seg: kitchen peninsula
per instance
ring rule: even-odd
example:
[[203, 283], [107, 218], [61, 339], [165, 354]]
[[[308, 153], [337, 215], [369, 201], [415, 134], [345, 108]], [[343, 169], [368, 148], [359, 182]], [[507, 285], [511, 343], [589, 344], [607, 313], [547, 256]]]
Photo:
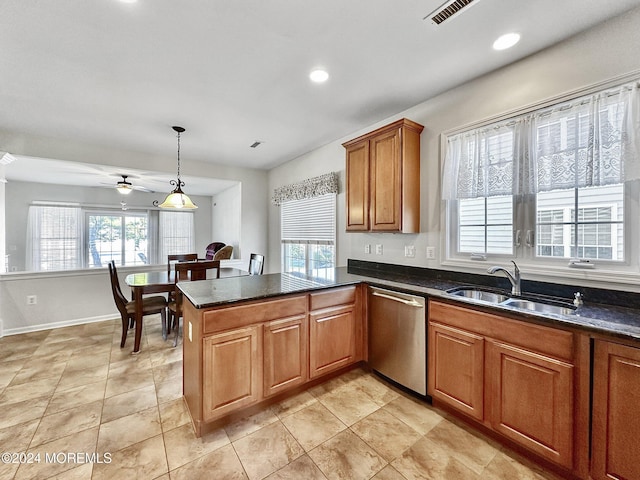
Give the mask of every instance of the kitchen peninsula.
[[[336, 268], [330, 280], [290, 274], [273, 274], [179, 283], [179, 287], [186, 298], [184, 309], [183, 392], [196, 435], [201, 436], [220, 423], [258, 409], [325, 380], [367, 360], [368, 285], [427, 297], [432, 310], [428, 312], [429, 393], [435, 405], [463, 416], [480, 430], [496, 432], [510, 447], [523, 447], [542, 460], [584, 479], [589, 471], [589, 421], [593, 418], [594, 465], [604, 464], [614, 454], [626, 460], [629, 446], [605, 440], [613, 428], [623, 428], [622, 436], [640, 429], [625, 409], [640, 384], [640, 303], [633, 293], [581, 289], [589, 300], [572, 314], [552, 314], [488, 304], [447, 292], [462, 285], [503, 286], [495, 277], [376, 264], [360, 270], [357, 260], [347, 268]], [[443, 358], [463, 358], [470, 352], [458, 350], [453, 357], [447, 343], [434, 343], [440, 337], [451, 338], [451, 333], [476, 340], [469, 366], [487, 354], [495, 365], [497, 346], [508, 364], [517, 352], [517, 366], [537, 365], [538, 372], [547, 372], [544, 395], [518, 396], [518, 404], [511, 405], [521, 425], [496, 416], [493, 407], [499, 404], [490, 394], [499, 385], [506, 391], [522, 391], [531, 375], [498, 377], [485, 374], [482, 361], [471, 377]], [[570, 299], [575, 287], [523, 281], [525, 294], [554, 292]], [[551, 408], [558, 419], [542, 430], [541, 424], [525, 420]], [[626, 375], [625, 382], [608, 382], [606, 366], [610, 358], [630, 360], [613, 366], [615, 375]], [[459, 387], [458, 377], [476, 395], [463, 405], [459, 395], [449, 396]], [[626, 421], [608, 427], [619, 408]], [[557, 348], [538, 342], [538, 338], [557, 339]], [[632, 308], [599, 302], [608, 298]], [[536, 439], [543, 434], [547, 440], [540, 448]], [[589, 364], [590, 351], [596, 352], [594, 366]], [[478, 399], [486, 398], [487, 405], [476, 408]], [[448, 382], [434, 384], [444, 374]], [[447, 397], [458, 399], [448, 405]], [[523, 381], [512, 385], [513, 377]], [[489, 373], [503, 371], [493, 367]], [[620, 402], [608, 404], [610, 398]]]

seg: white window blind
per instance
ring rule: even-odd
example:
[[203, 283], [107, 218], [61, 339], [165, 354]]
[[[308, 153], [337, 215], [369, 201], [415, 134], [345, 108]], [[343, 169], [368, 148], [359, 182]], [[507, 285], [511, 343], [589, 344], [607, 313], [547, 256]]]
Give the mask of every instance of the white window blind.
[[195, 243], [194, 216], [192, 212], [177, 212], [161, 211], [159, 214], [159, 250], [160, 250], [159, 263], [165, 262], [168, 254], [178, 254], [191, 253], [195, 252]]
[[316, 197], [289, 201], [281, 203], [281, 243], [308, 243], [334, 245], [336, 235], [336, 195], [332, 193]]
[[65, 270], [82, 268], [82, 257], [81, 253], [82, 239], [82, 220], [81, 209], [77, 207], [66, 207], [42, 205], [31, 205], [29, 209], [27, 232], [27, 267], [33, 271]]

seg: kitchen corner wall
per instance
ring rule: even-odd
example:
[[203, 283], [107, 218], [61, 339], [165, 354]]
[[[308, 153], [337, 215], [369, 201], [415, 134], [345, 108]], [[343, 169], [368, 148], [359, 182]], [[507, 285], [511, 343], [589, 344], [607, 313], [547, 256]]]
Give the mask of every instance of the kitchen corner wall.
[[[444, 245], [444, 232], [443, 203], [440, 199], [441, 164], [440, 137], [443, 132], [540, 102], [562, 94], [633, 72], [640, 74], [640, 27], [640, 7], [513, 64], [457, 86], [464, 79], [451, 78], [452, 89], [411, 108], [288, 162], [269, 172], [269, 194], [278, 187], [332, 171], [339, 171], [341, 178], [337, 220], [338, 266], [345, 266], [347, 258], [421, 267], [440, 268]], [[405, 116], [425, 126], [421, 139], [421, 222], [419, 234], [399, 234], [345, 233], [345, 153], [342, 143]], [[277, 207], [269, 206], [269, 269], [276, 272], [280, 266], [279, 211]], [[407, 245], [415, 245], [415, 258], [405, 257], [404, 250]], [[435, 259], [427, 260], [427, 246], [435, 246]], [[494, 52], [488, 44], [487, 55], [505, 55], [509, 52]], [[383, 245], [382, 256], [375, 253], [377, 244]], [[371, 254], [365, 254], [365, 245], [372, 245]], [[473, 271], [487, 270], [482, 266]]]

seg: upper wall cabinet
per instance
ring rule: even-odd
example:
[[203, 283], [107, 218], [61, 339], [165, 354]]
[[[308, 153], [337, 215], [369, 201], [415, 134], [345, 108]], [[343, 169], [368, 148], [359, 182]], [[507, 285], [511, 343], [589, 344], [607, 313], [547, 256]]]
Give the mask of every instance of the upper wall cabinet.
[[420, 220], [420, 134], [424, 127], [408, 119], [403, 119], [342, 144], [346, 149], [346, 196], [347, 210], [346, 231], [365, 231], [418, 233]]

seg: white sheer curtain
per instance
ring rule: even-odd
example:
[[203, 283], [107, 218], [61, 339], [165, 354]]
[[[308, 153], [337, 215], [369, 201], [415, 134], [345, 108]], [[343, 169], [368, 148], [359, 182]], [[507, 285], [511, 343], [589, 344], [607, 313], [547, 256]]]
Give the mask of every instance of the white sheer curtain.
[[579, 98], [495, 124], [453, 135], [447, 138], [447, 150], [443, 170], [442, 199], [454, 199], [488, 197], [498, 195], [527, 194], [560, 189], [618, 184], [627, 181], [640, 179], [640, 94], [638, 83], [634, 83]]
[[44, 271], [78, 269], [82, 267], [83, 221], [82, 210], [78, 207], [43, 205], [32, 205], [29, 207], [26, 246], [26, 269], [33, 271]]

